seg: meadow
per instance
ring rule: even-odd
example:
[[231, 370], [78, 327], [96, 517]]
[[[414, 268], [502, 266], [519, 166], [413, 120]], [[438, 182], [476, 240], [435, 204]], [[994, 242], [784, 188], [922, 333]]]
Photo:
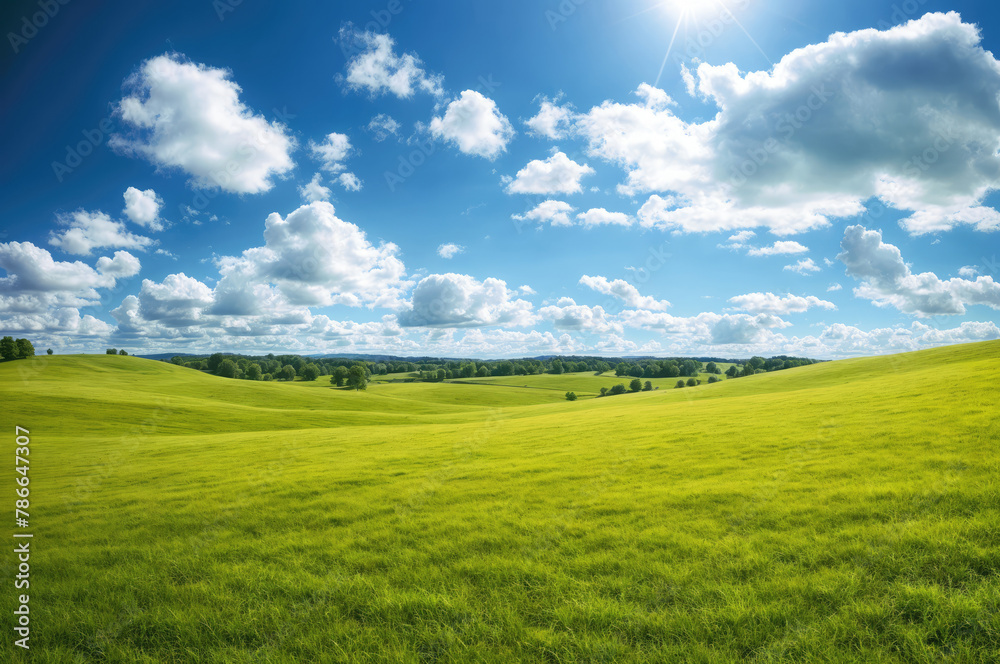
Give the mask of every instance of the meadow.
[[[31, 431], [32, 636], [30, 657], [15, 652], [10, 661], [56, 662], [1000, 662], [1000, 426], [997, 421], [999, 341], [884, 357], [842, 360], [692, 387], [567, 402], [564, 391], [593, 392], [622, 380], [585, 374], [484, 379], [482, 383], [374, 383], [360, 393], [325, 383], [234, 381], [151, 360], [107, 355], [58, 356], [0, 363], [0, 396], [12, 451], [15, 424]], [[6, 634], [12, 635], [14, 590], [3, 597]], [[0, 556], [3, 578], [14, 578], [15, 556]]]

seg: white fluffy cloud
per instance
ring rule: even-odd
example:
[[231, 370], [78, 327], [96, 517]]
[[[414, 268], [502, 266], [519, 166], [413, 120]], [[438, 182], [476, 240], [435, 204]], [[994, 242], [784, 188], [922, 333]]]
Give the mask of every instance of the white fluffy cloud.
[[573, 114], [569, 107], [557, 105], [556, 101], [546, 98], [542, 98], [539, 111], [536, 115], [524, 122], [529, 128], [531, 134], [553, 140], [565, 138], [571, 129]]
[[572, 226], [573, 222], [570, 215], [575, 209], [573, 206], [566, 202], [555, 200], [546, 200], [536, 206], [532, 209], [523, 214], [516, 214], [512, 215], [512, 219], [519, 221], [534, 221], [540, 224], [549, 223], [553, 226]]
[[143, 250], [155, 242], [150, 238], [132, 233], [127, 230], [124, 223], [112, 219], [106, 214], [99, 211], [91, 212], [79, 210], [67, 215], [60, 215], [58, 220], [61, 225], [68, 226], [67, 230], [50, 232], [49, 244], [58, 247], [68, 253], [79, 255], [90, 255], [93, 249], [104, 248], [119, 248]]
[[125, 82], [131, 93], [119, 102], [116, 113], [135, 130], [131, 136], [114, 135], [110, 142], [113, 147], [124, 152], [143, 156], [160, 168], [180, 168], [189, 174], [195, 187], [209, 189], [216, 188], [235, 193], [256, 193], [271, 190], [273, 177], [288, 173], [295, 166], [290, 156], [296, 143], [281, 123], [269, 121], [243, 104], [239, 97], [241, 89], [230, 77], [229, 71], [183, 60], [181, 56], [166, 54], [145, 61], [137, 72]]
[[619, 188], [624, 194], [652, 193], [638, 216], [644, 226], [693, 232], [765, 226], [782, 235], [828, 225], [831, 218], [858, 215], [873, 197], [892, 207], [913, 213], [901, 222], [912, 233], [933, 232], [966, 223], [984, 231], [1000, 228], [1000, 213], [981, 204], [1000, 178], [1000, 163], [995, 146], [1000, 123], [995, 101], [1000, 87], [1000, 63], [983, 47], [977, 26], [962, 22], [957, 13], [933, 14], [884, 31], [872, 30], [833, 34], [827, 41], [792, 51], [767, 71], [741, 72], [732, 64], [714, 66], [702, 62], [690, 77], [698, 94], [719, 109], [713, 119], [689, 124], [673, 114], [674, 101], [662, 91], [643, 84], [637, 91], [640, 103], [605, 103], [575, 118], [574, 128], [587, 140], [591, 153], [625, 168], [626, 178]]
[[561, 298], [556, 304], [540, 308], [538, 313], [541, 318], [548, 321], [557, 329], [584, 333], [603, 334], [613, 333], [619, 335], [623, 334], [622, 324], [610, 315], [600, 306], [594, 306], [578, 305], [572, 298]]
[[437, 250], [438, 255], [443, 258], [449, 259], [458, 254], [462, 253], [466, 250], [463, 246], [452, 243], [446, 243], [440, 245]]
[[318, 201], [324, 201], [329, 199], [331, 195], [331, 190], [327, 187], [323, 185], [323, 180], [320, 173], [315, 173], [310, 182], [299, 187], [298, 191], [301, 197], [306, 201], [310, 203]]
[[513, 137], [515, 132], [508, 119], [500, 113], [494, 101], [473, 90], [462, 91], [460, 98], [449, 103], [443, 116], [432, 118], [430, 125], [430, 133], [435, 137], [454, 144], [464, 153], [483, 157], [492, 160], [505, 151], [507, 144]]
[[795, 272], [804, 275], [808, 275], [812, 273], [820, 271], [822, 269], [810, 258], [798, 260], [796, 263], [784, 266], [783, 270]]
[[345, 190], [355, 192], [361, 190], [363, 185], [360, 179], [353, 173], [348, 172], [340, 174], [337, 180], [338, 182]]
[[320, 143], [309, 141], [309, 149], [312, 156], [320, 162], [323, 169], [330, 173], [335, 174], [344, 171], [346, 167], [343, 163], [351, 153], [352, 147], [349, 137], [345, 134], [333, 132], [325, 136]]
[[847, 266], [847, 274], [861, 281], [861, 285], [854, 289], [855, 296], [871, 300], [876, 306], [892, 306], [905, 313], [923, 317], [944, 314], [964, 314], [966, 305], [985, 305], [1000, 310], [1000, 285], [988, 276], [981, 276], [974, 281], [958, 278], [941, 280], [932, 272], [913, 274], [904, 261], [897, 246], [883, 242], [881, 232], [868, 230], [858, 224], [847, 228], [841, 244], [842, 252], [836, 257]]
[[790, 313], [801, 313], [816, 307], [831, 310], [838, 308], [831, 302], [819, 299], [815, 296], [801, 296], [789, 295], [782, 297], [769, 292], [765, 293], [756, 292], [730, 298], [729, 303], [733, 304], [735, 309], [740, 309], [753, 313], [765, 313], [779, 315], [786, 315]]
[[107, 275], [116, 278], [125, 278], [133, 276], [139, 273], [141, 266], [139, 259], [125, 251], [119, 251], [114, 254], [113, 258], [104, 257], [100, 257], [94, 267], [103, 275]]
[[615, 225], [627, 227], [632, 226], [636, 221], [627, 214], [619, 212], [610, 212], [603, 208], [593, 208], [584, 212], [577, 214], [577, 219], [580, 225], [586, 227], [590, 227], [606, 225]]
[[659, 331], [665, 335], [683, 339], [685, 343], [697, 346], [742, 346], [765, 343], [777, 339], [773, 330], [787, 327], [791, 325], [779, 317], [768, 313], [760, 313], [755, 315], [743, 314], [718, 314], [711, 312], [705, 312], [693, 317], [681, 317], [643, 310], [625, 310], [618, 316], [627, 327]]
[[580, 181], [582, 177], [593, 174], [594, 170], [586, 164], [578, 164], [561, 151], [554, 151], [550, 157], [544, 160], [533, 160], [517, 173], [506, 189], [507, 193], [536, 194], [573, 194], [581, 191]]
[[749, 256], [762, 256], [783, 255], [805, 253], [809, 251], [808, 247], [794, 241], [777, 241], [771, 245], [751, 248], [747, 252]]
[[671, 306], [667, 300], [657, 300], [652, 297], [641, 295], [635, 286], [622, 279], [609, 280], [605, 277], [583, 275], [579, 282], [597, 292], [614, 297], [624, 302], [626, 306], [638, 309], [645, 309], [653, 311], [663, 311]]
[[394, 50], [395, 41], [388, 35], [371, 32], [358, 32], [349, 27], [341, 28], [339, 37], [342, 47], [349, 48], [355, 51], [348, 61], [344, 81], [350, 89], [368, 92], [373, 98], [388, 93], [401, 98], [411, 98], [415, 92], [422, 92], [437, 96], [443, 94], [443, 76], [426, 73], [419, 57], [408, 52], [398, 56]]
[[508, 289], [504, 281], [490, 277], [481, 282], [468, 275], [448, 273], [430, 275], [421, 279], [413, 291], [411, 308], [399, 313], [399, 323], [405, 327], [440, 327], [449, 328], [495, 326], [511, 327], [530, 325], [533, 321], [531, 302], [515, 298], [518, 293]]
[[163, 201], [153, 189], [141, 190], [134, 187], [128, 187], [123, 196], [125, 203], [124, 214], [134, 223], [148, 228], [153, 231], [161, 231], [165, 227], [160, 217], [160, 211], [163, 206]]

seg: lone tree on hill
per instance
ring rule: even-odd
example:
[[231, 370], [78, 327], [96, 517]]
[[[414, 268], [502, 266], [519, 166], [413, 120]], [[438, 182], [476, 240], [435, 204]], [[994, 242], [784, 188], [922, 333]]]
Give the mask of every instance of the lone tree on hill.
[[319, 377], [320, 373], [319, 367], [315, 363], [310, 363], [302, 368], [301, 373], [302, 378], [307, 381], [315, 381]]
[[117, 349], [113, 348], [110, 348], [106, 350], [106, 354], [111, 355], [117, 355]]
[[645, 381], [644, 385], [643, 386], [643, 391], [652, 391], [653, 387], [651, 381]]
[[347, 380], [348, 386], [353, 388], [357, 391], [366, 390], [368, 381], [364, 367], [356, 364], [350, 367]]
[[678, 380], [675, 386], [675, 388], [681, 388], [685, 387], [685, 381], [683, 380]]
[[635, 392], [639, 392], [642, 388], [642, 381], [638, 378], [634, 378], [630, 383], [629, 387], [630, 391]]
[[572, 392], [567, 392], [565, 396], [568, 401], [573, 401], [577, 400], [577, 396], [574, 392], [570, 391]]
[[48, 355], [53, 355], [53, 349], [50, 348], [46, 350], [47, 354]]
[[338, 366], [332, 372], [330, 383], [338, 387], [343, 387], [346, 381], [349, 373], [346, 367]]
[[121, 349], [118, 354], [122, 356], [127, 356], [128, 354], [128, 353], [125, 349]]

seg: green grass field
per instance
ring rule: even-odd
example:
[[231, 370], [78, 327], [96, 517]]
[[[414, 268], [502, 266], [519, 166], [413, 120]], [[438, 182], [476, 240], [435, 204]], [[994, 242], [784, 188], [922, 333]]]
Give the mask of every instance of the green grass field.
[[[371, 385], [365, 393], [334, 389], [327, 382], [257, 383], [224, 379], [158, 362], [119, 356], [61, 356], [0, 364], [0, 398], [12, 453], [15, 424], [31, 430], [31, 647], [31, 662], [1000, 662], [1000, 428], [998, 420], [1000, 341], [887, 357], [837, 361], [695, 387], [566, 402], [561, 392], [615, 384], [588, 374], [533, 377], [536, 389], [516, 389], [495, 380], [486, 385], [422, 383]], [[11, 642], [15, 592], [7, 585], [4, 626]], [[15, 576], [15, 555], [0, 556], [4, 579]], [[11, 503], [16, 474], [8, 467]]]

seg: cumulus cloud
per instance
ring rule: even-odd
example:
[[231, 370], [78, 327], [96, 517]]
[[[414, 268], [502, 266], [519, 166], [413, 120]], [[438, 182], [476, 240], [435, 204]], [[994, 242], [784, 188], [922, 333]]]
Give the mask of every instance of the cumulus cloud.
[[978, 266], [963, 266], [958, 270], [959, 276], [966, 278], [973, 278], [979, 274], [979, 270]]
[[807, 275], [811, 273], [820, 271], [822, 269], [810, 258], [800, 260], [796, 263], [784, 266], [783, 270], [795, 272], [803, 275]]
[[464, 253], [465, 249], [463, 246], [452, 243], [446, 243], [440, 245], [437, 250], [438, 255], [443, 258], [449, 259], [460, 253]]
[[398, 316], [400, 325], [404, 327], [440, 327], [449, 328], [495, 326], [512, 327], [530, 325], [533, 321], [531, 302], [515, 298], [517, 293], [508, 289], [504, 281], [490, 277], [481, 282], [468, 275], [448, 273], [430, 275], [420, 280], [414, 289], [410, 309], [402, 311]]
[[353, 51], [346, 68], [347, 73], [343, 81], [349, 89], [367, 92], [372, 98], [390, 93], [400, 98], [411, 98], [416, 91], [438, 96], [442, 94], [443, 76], [426, 72], [420, 59], [416, 54], [406, 53], [399, 55], [394, 52], [395, 41], [387, 34], [381, 34], [369, 31], [357, 32], [350, 26], [346, 26], [339, 31], [339, 40], [343, 48]]
[[143, 250], [155, 242], [150, 238], [132, 233], [127, 230], [124, 223], [112, 219], [106, 214], [99, 211], [91, 212], [79, 210], [67, 215], [59, 215], [58, 222], [63, 226], [68, 226], [67, 230], [50, 232], [49, 244], [58, 247], [68, 253], [78, 255], [90, 255], [93, 249], [104, 248], [119, 248]]
[[578, 305], [572, 298], [561, 298], [556, 304], [540, 308], [538, 313], [541, 318], [548, 321], [557, 329], [586, 333], [604, 334], [613, 333], [619, 335], [623, 334], [622, 325], [610, 315], [600, 306], [594, 306]]
[[615, 225], [627, 227], [632, 226], [636, 221], [627, 214], [619, 212], [610, 212], [603, 208], [593, 208], [584, 212], [577, 214], [576, 218], [581, 226], [588, 227], [607, 225]]
[[513, 137], [515, 133], [508, 119], [500, 113], [494, 101], [473, 90], [462, 91], [460, 98], [449, 103], [443, 116], [431, 118], [430, 131], [433, 136], [456, 145], [462, 153], [483, 157], [491, 161], [505, 151], [508, 143]]
[[541, 137], [556, 140], [564, 138], [568, 135], [571, 128], [573, 113], [567, 106], [557, 106], [557, 100], [553, 100], [543, 97], [540, 104], [539, 112], [524, 123], [529, 127], [531, 134]]
[[573, 222], [570, 215], [575, 209], [572, 205], [562, 201], [552, 200], [546, 200], [525, 213], [512, 215], [512, 219], [519, 221], [534, 221], [540, 224], [549, 223], [553, 226], [572, 226]]
[[910, 214], [902, 222], [911, 233], [927, 233], [966, 224], [981, 230], [1000, 229], [1000, 213], [981, 204], [1000, 176], [996, 144], [1000, 118], [995, 99], [1000, 88], [1000, 63], [982, 47], [979, 30], [953, 13], [931, 14], [887, 30], [865, 30], [831, 35], [825, 42], [793, 50], [768, 71], [740, 72], [735, 65], [700, 64], [690, 75], [694, 91], [719, 110], [706, 122], [688, 123], [674, 115], [674, 101], [662, 91], [643, 84], [637, 91], [639, 103], [606, 102], [575, 118], [574, 127], [586, 140], [592, 154], [623, 167], [627, 177], [618, 189], [625, 194], [651, 193], [638, 216], [643, 226], [695, 232], [764, 226], [781, 235], [829, 225], [831, 218], [859, 215], [872, 198]]
[[809, 251], [808, 247], [794, 241], [777, 241], [771, 245], [751, 248], [747, 252], [749, 256], [762, 256], [783, 255], [805, 253]]
[[325, 136], [319, 144], [314, 141], [309, 141], [309, 149], [312, 156], [320, 162], [323, 169], [330, 173], [335, 174], [342, 172], [346, 168], [343, 163], [351, 153], [352, 149], [349, 137], [345, 134], [333, 132]]
[[763, 313], [779, 315], [786, 315], [792, 313], [801, 313], [816, 307], [831, 310], [836, 310], [836, 306], [831, 302], [819, 299], [815, 296], [801, 296], [789, 295], [782, 297], [769, 292], [765, 293], [756, 292], [730, 298], [729, 303], [733, 304], [734, 308], [744, 310], [753, 313]]
[[272, 122], [248, 108], [239, 98], [241, 89], [230, 77], [229, 71], [187, 61], [175, 54], [165, 54], [145, 61], [136, 73], [125, 81], [130, 93], [118, 103], [116, 111], [120, 118], [134, 130], [130, 136], [114, 135], [109, 144], [121, 152], [143, 156], [161, 169], [178, 168], [190, 174], [192, 186], [209, 189], [217, 188], [234, 193], [258, 193], [272, 189], [272, 179], [290, 172], [294, 165], [290, 155], [296, 144], [283, 124]]
[[100, 257], [94, 267], [103, 275], [107, 275], [116, 278], [125, 278], [133, 276], [139, 273], [141, 266], [139, 259], [128, 252], [124, 251], [119, 251], [114, 254], [113, 258], [104, 257]]
[[303, 199], [308, 202], [324, 201], [329, 199], [331, 195], [331, 190], [327, 187], [323, 185], [322, 177], [320, 173], [315, 173], [309, 183], [298, 187], [298, 192]]
[[346, 172], [340, 174], [337, 180], [338, 182], [345, 190], [355, 192], [361, 190], [363, 185], [360, 179], [353, 173]]
[[941, 280], [932, 272], [913, 274], [896, 246], [882, 242], [881, 232], [868, 230], [858, 224], [847, 228], [841, 244], [842, 252], [836, 257], [846, 265], [847, 274], [861, 281], [861, 285], [854, 289], [855, 296], [868, 299], [878, 306], [891, 306], [905, 313], [922, 317], [945, 314], [964, 314], [966, 305], [984, 305], [1000, 310], [1000, 286], [990, 276], [981, 276], [974, 281], [958, 278]]
[[392, 136], [396, 136], [401, 127], [400, 123], [390, 116], [386, 114], [379, 114], [372, 117], [366, 129], [372, 134], [372, 138], [377, 142], [382, 142]]
[[573, 194], [581, 191], [580, 181], [582, 177], [593, 174], [594, 170], [586, 164], [578, 164], [561, 151], [553, 151], [551, 156], [544, 160], [533, 160], [517, 173], [506, 189], [507, 193], [536, 194]]
[[639, 309], [645, 309], [655, 311], [663, 311], [671, 306], [667, 300], [657, 300], [652, 297], [641, 295], [635, 286], [621, 279], [609, 280], [602, 276], [593, 276], [583, 275], [579, 282], [597, 292], [614, 297], [624, 302], [626, 306]]
[[743, 314], [718, 314], [711, 312], [705, 312], [692, 317], [679, 317], [664, 313], [637, 309], [623, 311], [619, 316], [626, 327], [659, 331], [665, 335], [684, 339], [685, 343], [697, 346], [741, 346], [766, 343], [779, 340], [773, 330], [787, 327], [791, 324], [777, 316], [767, 313], [760, 313], [755, 315]]
[[151, 189], [141, 191], [134, 187], [128, 187], [124, 194], [125, 206], [123, 212], [133, 223], [147, 227], [153, 231], [161, 231], [165, 227], [160, 217], [160, 211], [163, 206], [163, 200]]
[[834, 292], [842, 290], [842, 285], [838, 283], [833, 283], [827, 288], [827, 292]]

